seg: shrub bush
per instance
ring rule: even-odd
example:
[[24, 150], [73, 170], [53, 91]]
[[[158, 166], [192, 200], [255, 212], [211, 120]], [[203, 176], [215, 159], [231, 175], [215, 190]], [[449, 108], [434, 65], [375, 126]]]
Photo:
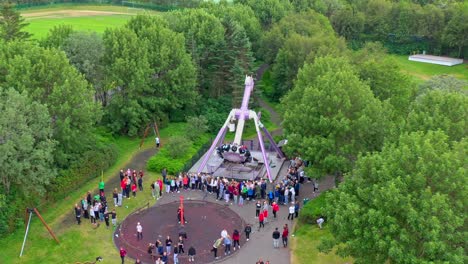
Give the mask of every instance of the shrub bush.
[[328, 192], [323, 192], [317, 197], [311, 200], [304, 206], [303, 207], [299, 215], [299, 222], [302, 224], [315, 224], [317, 219], [321, 216], [325, 216], [324, 207], [325, 209], [326, 203], [326, 193]]
[[184, 137], [180, 136], [176, 136], [169, 139], [168, 143], [166, 144], [165, 148], [168, 152], [169, 156], [174, 159], [180, 158], [184, 156], [186, 153], [188, 148], [190, 148], [192, 144], [193, 143]]
[[192, 160], [192, 157], [196, 156], [199, 151], [203, 146], [209, 142], [210, 136], [204, 133], [197, 141], [192, 142], [190, 146], [184, 149], [182, 157], [176, 158], [172, 158], [169, 150], [170, 146], [167, 144], [155, 155], [149, 159], [147, 165], [147, 169], [150, 171], [159, 173], [166, 166], [168, 173], [174, 175], [179, 172], [183, 171], [184, 167], [186, 167], [188, 161]]

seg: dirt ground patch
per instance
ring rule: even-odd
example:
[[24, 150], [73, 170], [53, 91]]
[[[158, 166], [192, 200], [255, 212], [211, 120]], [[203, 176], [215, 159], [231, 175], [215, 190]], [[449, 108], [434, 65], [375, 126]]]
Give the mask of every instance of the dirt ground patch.
[[95, 16], [117, 15], [128, 14], [133, 14], [131, 13], [120, 12], [104, 11], [81, 10], [53, 10], [55, 11], [50, 11], [30, 13], [23, 14], [22, 16], [28, 19], [29, 20], [33, 19], [54, 18], [68, 18], [72, 17]]

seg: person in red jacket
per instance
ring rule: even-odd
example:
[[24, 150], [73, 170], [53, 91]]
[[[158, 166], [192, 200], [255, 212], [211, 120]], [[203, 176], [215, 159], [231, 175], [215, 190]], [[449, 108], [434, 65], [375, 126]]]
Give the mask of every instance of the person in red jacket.
[[163, 181], [160, 179], [157, 180], [159, 184], [159, 189], [160, 187], [159, 192], [159, 197], [163, 196], [162, 195], [163, 185]]
[[126, 254], [127, 254], [126, 250], [122, 247], [120, 247], [120, 255], [122, 262], [122, 264], [124, 264]]
[[133, 197], [136, 197], [137, 187], [136, 183], [132, 183], [131, 189], [133, 194]]
[[120, 184], [122, 191], [123, 196], [126, 197], [126, 187], [127, 177], [125, 176], [121, 182]]
[[275, 202], [274, 201], [272, 205], [272, 209], [273, 213], [275, 219], [277, 215], [278, 210], [279, 212], [279, 207], [277, 203]]
[[288, 239], [289, 232], [288, 228], [288, 224], [285, 224], [283, 228], [282, 237], [283, 246], [286, 247], [287, 247]]
[[235, 252], [236, 248], [236, 244], [240, 250], [240, 244], [239, 242], [240, 238], [240, 234], [238, 230], [236, 229], [235, 229], [232, 236], [233, 242], [233, 249]]
[[258, 231], [260, 231], [260, 227], [261, 228], [263, 227], [264, 229], [264, 213], [262, 210], [259, 214], [259, 226]]

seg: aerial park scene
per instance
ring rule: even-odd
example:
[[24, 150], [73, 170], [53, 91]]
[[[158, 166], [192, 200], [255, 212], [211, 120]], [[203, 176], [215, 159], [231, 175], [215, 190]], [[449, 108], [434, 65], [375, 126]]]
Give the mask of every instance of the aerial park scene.
[[290, 0], [177, 1], [165, 0], [7, 0], [0, 3], [0, 246], [0, 263], [145, 263], [168, 264], [201, 263], [303, 264], [316, 263], [466, 263], [466, 209], [468, 205], [467, 149], [468, 75], [468, 5], [466, 1], [366, 0], [362, 1]]

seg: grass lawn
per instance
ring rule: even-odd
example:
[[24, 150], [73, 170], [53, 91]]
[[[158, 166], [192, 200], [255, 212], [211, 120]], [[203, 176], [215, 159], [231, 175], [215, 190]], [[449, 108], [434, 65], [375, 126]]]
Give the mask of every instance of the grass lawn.
[[[28, 14], [42, 12], [47, 12], [65, 10], [81, 10], [102, 11], [118, 12], [125, 13], [133, 13], [142, 12], [142, 9], [138, 9], [130, 8], [126, 6], [117, 5], [113, 5], [101, 4], [103, 5], [95, 4], [90, 4], [65, 3], [61, 4], [55, 4], [47, 6], [42, 6], [32, 7], [24, 9], [19, 10], [21, 14]], [[151, 10], [147, 12], [152, 12], [157, 13]]]
[[464, 64], [453, 66], [445, 66], [419, 62], [409, 61], [408, 56], [388, 55], [396, 60], [404, 72], [414, 77], [417, 82], [421, 82], [429, 79], [435, 75], [442, 75], [444, 74], [451, 75], [457, 78], [467, 80], [468, 82], [468, 65]]
[[352, 263], [352, 258], [346, 258], [344, 259], [336, 255], [332, 251], [328, 254], [322, 253], [318, 251], [317, 246], [319, 245], [322, 238], [330, 237], [331, 235], [326, 224], [322, 230], [315, 226], [304, 224], [294, 233], [295, 236], [290, 238], [292, 253], [292, 263], [297, 264], [306, 264], [310, 263], [319, 264], [337, 264]]
[[[98, 187], [99, 177], [81, 186], [77, 186], [76, 191], [72, 192], [64, 199], [53, 204], [46, 210], [42, 210], [41, 214], [54, 231], [60, 241], [60, 246], [52, 239], [37, 217], [33, 217], [23, 257], [18, 258], [20, 251], [25, 229], [21, 228], [9, 236], [0, 239], [0, 247], [3, 251], [0, 255], [0, 263], [71, 263], [89, 261], [101, 255], [107, 263], [119, 263], [120, 258], [112, 240], [112, 229], [106, 229], [105, 224], [94, 230], [86, 220], [79, 227], [74, 220], [72, 224], [63, 224], [64, 219], [73, 209], [73, 205], [88, 191]], [[119, 155], [115, 164], [104, 173], [104, 180], [108, 181], [111, 177], [115, 177], [119, 169], [131, 160], [134, 155], [139, 151], [140, 138], [131, 138], [121, 137], [114, 140], [119, 150]], [[136, 199], [125, 200], [123, 207], [117, 209], [117, 217], [119, 222], [133, 211], [149, 202], [154, 203], [148, 187], [143, 192], [139, 192]], [[181, 124], [172, 124], [160, 131], [162, 145], [166, 141], [167, 137], [180, 130]], [[142, 148], [154, 147], [154, 137], [149, 135]], [[156, 173], [150, 173], [145, 176], [145, 188], [151, 180], [160, 176]]]
[[64, 24], [68, 25], [72, 25], [75, 30], [82, 31], [90, 31], [99, 33], [103, 33], [106, 29], [123, 25], [133, 16], [140, 13], [151, 14], [158, 14], [158, 11], [139, 9], [135, 9], [122, 6], [108, 5], [86, 5], [64, 4], [54, 5], [46, 7], [43, 6], [34, 8], [20, 10], [21, 14], [25, 17], [27, 22], [30, 23], [25, 30], [33, 34], [33, 38], [39, 39], [46, 36], [50, 29], [56, 26]]
[[71, 25], [75, 30], [80, 31], [89, 31], [93, 32], [102, 33], [108, 28], [117, 27], [125, 24], [133, 15], [124, 15], [116, 14], [114, 15], [92, 16], [75, 17], [65, 18], [49, 18], [29, 20], [30, 24], [26, 27], [26, 31], [32, 34], [34, 39], [40, 39], [46, 36], [50, 29], [51, 29], [55, 26], [62, 25]]

